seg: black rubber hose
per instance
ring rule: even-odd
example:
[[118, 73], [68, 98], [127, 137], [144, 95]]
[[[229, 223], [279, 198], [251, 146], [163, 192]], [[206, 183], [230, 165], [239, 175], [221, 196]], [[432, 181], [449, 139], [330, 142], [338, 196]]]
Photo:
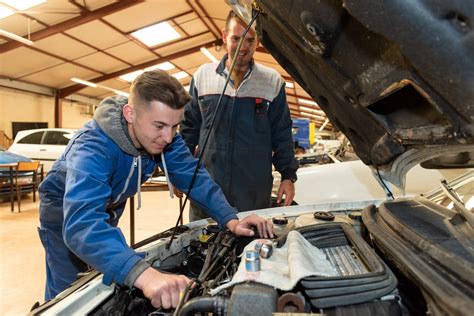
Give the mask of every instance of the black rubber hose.
[[192, 316], [198, 313], [212, 313], [216, 315], [224, 315], [226, 311], [227, 303], [227, 299], [218, 296], [216, 297], [197, 297], [190, 300], [183, 306], [179, 312], [178, 316], [188, 316], [186, 315]]

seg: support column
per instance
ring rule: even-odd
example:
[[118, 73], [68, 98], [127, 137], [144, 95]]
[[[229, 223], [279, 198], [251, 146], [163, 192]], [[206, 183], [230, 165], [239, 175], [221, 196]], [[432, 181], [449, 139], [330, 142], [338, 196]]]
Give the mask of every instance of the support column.
[[54, 127], [58, 128], [61, 127], [62, 127], [62, 100], [57, 92], [57, 90], [55, 90], [55, 94], [54, 96], [55, 100], [54, 111]]

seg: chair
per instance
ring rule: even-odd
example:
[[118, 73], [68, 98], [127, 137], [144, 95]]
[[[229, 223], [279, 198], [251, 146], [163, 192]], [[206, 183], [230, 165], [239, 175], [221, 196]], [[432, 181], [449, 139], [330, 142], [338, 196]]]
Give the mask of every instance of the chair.
[[38, 160], [33, 162], [18, 162], [15, 174], [13, 180], [13, 185], [15, 189], [17, 195], [18, 211], [21, 212], [21, 195], [26, 193], [33, 192], [33, 201], [36, 201], [36, 191], [38, 187], [39, 183], [38, 171], [40, 164]]
[[0, 198], [7, 197], [10, 199], [11, 209], [12, 213], [14, 210], [14, 204], [15, 190], [13, 184], [13, 180], [15, 172], [16, 165], [14, 166], [9, 166], [5, 168], [0, 168]]

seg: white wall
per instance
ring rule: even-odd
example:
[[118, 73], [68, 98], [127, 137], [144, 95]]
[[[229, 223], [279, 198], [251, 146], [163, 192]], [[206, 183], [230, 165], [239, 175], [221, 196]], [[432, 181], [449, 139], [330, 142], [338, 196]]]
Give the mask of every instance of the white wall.
[[[49, 127], [54, 127], [54, 98], [52, 97], [26, 92], [9, 88], [0, 87], [0, 130], [4, 130], [7, 136], [12, 137], [12, 122], [47, 122]], [[80, 103], [69, 101], [63, 101], [62, 106], [62, 127], [67, 128], [80, 128], [86, 122], [90, 120], [92, 116], [85, 113], [87, 109], [86, 105]]]

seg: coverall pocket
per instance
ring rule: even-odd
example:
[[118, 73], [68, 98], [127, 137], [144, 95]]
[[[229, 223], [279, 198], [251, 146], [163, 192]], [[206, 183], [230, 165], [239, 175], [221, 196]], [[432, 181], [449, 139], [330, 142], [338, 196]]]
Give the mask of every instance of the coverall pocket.
[[270, 133], [270, 126], [268, 118], [267, 113], [255, 117], [255, 129], [257, 133]]

